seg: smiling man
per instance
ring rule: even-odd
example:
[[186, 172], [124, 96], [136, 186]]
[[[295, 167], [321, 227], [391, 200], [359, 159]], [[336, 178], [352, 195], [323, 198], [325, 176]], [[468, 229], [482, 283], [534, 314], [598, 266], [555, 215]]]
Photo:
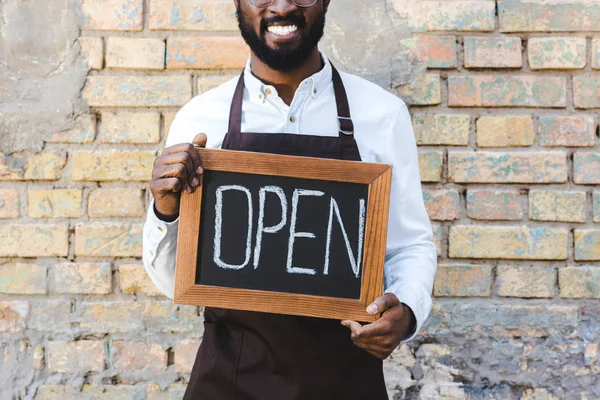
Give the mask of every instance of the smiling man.
[[422, 200], [416, 146], [408, 110], [401, 100], [375, 85], [355, 76], [338, 72], [317, 47], [323, 33], [329, 0], [234, 0], [241, 33], [251, 50], [250, 60], [240, 76], [192, 100], [180, 110], [172, 124], [165, 149], [155, 162], [150, 187], [154, 200], [149, 210], [144, 231], [144, 265], [155, 285], [169, 297], [173, 297], [180, 191], [192, 192], [199, 184], [198, 176], [203, 172], [201, 161], [193, 146], [393, 164], [391, 200], [385, 264], [385, 293], [366, 309], [368, 313], [383, 315], [372, 324], [209, 308], [205, 309], [205, 331], [184, 399], [249, 400], [387, 399], [381, 363], [403, 340], [411, 340], [431, 311], [431, 291], [437, 265], [430, 224]]

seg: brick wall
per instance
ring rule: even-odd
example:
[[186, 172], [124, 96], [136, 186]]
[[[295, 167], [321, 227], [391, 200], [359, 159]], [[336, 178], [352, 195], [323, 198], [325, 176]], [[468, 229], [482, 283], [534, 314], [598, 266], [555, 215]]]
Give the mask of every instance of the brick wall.
[[[433, 226], [440, 259], [432, 317], [417, 340], [399, 348], [385, 364], [389, 393], [396, 399], [524, 398], [528, 399], [593, 398], [600, 396], [600, 323], [600, 152], [598, 129], [600, 114], [600, 2], [596, 0], [543, 1], [539, 0], [387, 0], [383, 8], [403, 36], [398, 38], [399, 52], [418, 72], [403, 86], [388, 85], [410, 105], [419, 149], [423, 194]], [[190, 99], [234, 76], [243, 66], [249, 52], [238, 34], [231, 0], [82, 0], [83, 26], [79, 44], [90, 70], [82, 95], [90, 114], [78, 115], [73, 128], [52, 134], [41, 153], [25, 152], [0, 155], [0, 396], [45, 399], [176, 399], [182, 396], [202, 333], [202, 311], [195, 307], [173, 305], [158, 293], [145, 274], [140, 261], [143, 217], [148, 203], [147, 185], [154, 157], [162, 147], [175, 111]], [[329, 24], [336, 22], [344, 0], [333, 0]]]

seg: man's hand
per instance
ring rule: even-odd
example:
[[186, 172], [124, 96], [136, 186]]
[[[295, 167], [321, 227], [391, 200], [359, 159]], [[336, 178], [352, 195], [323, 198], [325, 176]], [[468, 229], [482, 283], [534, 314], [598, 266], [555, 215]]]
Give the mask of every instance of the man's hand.
[[178, 144], [164, 149], [160, 156], [155, 159], [152, 172], [152, 179], [149, 186], [155, 202], [155, 210], [161, 219], [170, 220], [175, 220], [179, 214], [180, 202], [180, 192], [185, 189], [191, 194], [200, 183], [198, 176], [203, 173], [203, 169], [201, 160], [194, 146], [205, 147], [207, 142], [207, 136], [201, 133], [195, 136], [191, 144]]
[[398, 298], [393, 293], [387, 293], [377, 299], [367, 307], [367, 312], [371, 314], [383, 313], [380, 319], [370, 324], [362, 325], [355, 321], [347, 320], [340, 322], [351, 330], [351, 338], [355, 345], [364, 349], [371, 354], [378, 358], [383, 359], [387, 358], [406, 336], [414, 329], [415, 319], [413, 312], [409, 307], [399, 302]]

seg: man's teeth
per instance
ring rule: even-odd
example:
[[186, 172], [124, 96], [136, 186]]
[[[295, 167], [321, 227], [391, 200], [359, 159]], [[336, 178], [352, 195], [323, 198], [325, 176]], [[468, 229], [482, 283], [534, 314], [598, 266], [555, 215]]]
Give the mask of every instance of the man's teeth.
[[268, 31], [277, 35], [284, 36], [288, 35], [294, 32], [298, 29], [297, 26], [293, 25], [285, 26], [275, 26], [273, 25], [268, 27]]

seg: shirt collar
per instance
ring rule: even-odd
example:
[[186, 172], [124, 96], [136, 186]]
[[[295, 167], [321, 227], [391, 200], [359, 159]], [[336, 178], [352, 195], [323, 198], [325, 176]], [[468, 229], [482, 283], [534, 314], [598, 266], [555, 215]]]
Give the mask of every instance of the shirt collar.
[[[324, 67], [320, 71], [305, 79], [300, 85], [297, 91], [304, 90], [310, 90], [310, 94], [313, 99], [320, 95], [324, 90], [332, 81], [332, 68], [330, 63], [325, 54], [321, 52], [320, 54], [324, 63]], [[251, 73], [251, 60], [248, 58], [244, 72], [244, 84], [249, 93], [251, 99], [255, 99], [263, 103], [269, 95], [276, 94], [276, 90], [271, 86], [265, 84]]]

